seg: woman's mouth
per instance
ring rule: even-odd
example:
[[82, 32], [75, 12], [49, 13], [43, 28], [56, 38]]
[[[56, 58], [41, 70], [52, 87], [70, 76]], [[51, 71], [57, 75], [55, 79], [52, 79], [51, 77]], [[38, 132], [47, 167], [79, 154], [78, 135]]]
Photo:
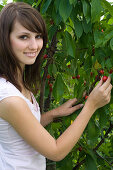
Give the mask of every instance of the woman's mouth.
[[24, 54], [28, 57], [35, 57], [36, 56], [36, 52], [24, 52]]

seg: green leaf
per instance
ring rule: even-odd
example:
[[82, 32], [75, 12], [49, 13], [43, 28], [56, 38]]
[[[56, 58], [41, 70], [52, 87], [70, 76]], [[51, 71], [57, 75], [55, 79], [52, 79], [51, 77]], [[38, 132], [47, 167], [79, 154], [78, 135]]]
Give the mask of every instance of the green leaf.
[[53, 65], [51, 63], [48, 67], [48, 72], [51, 76], [52, 74], [52, 69]]
[[106, 55], [105, 51], [101, 48], [96, 48], [95, 51], [95, 57], [98, 61], [101, 65], [103, 61], [104, 63], [105, 61]]
[[85, 59], [84, 68], [86, 71], [87, 73], [89, 67], [90, 69], [92, 66], [92, 60], [91, 56], [89, 56]]
[[110, 46], [113, 51], [113, 37], [110, 41]]
[[70, 4], [72, 4], [76, 5], [77, 1], [78, 0], [69, 0]]
[[52, 72], [54, 76], [57, 72], [57, 68], [55, 64], [53, 62]]
[[107, 59], [105, 63], [106, 67], [110, 69], [111, 67], [112, 69], [112, 66], [111, 59]]
[[105, 32], [105, 34], [103, 44], [104, 46], [113, 36], [113, 28]]
[[91, 18], [92, 22], [99, 21], [100, 20], [101, 12], [101, 5], [100, 0], [92, 0], [91, 3]]
[[111, 5], [108, 1], [104, 0], [101, 0], [102, 6], [106, 9], [108, 10], [111, 15], [112, 17], [113, 15], [113, 6], [111, 6]]
[[57, 68], [55, 64], [53, 63], [54, 64], [50, 64], [48, 67], [48, 72], [51, 76], [53, 74], [54, 76], [57, 72]]
[[60, 129], [62, 125], [60, 125], [62, 124], [58, 122], [56, 123], [53, 122], [51, 125], [53, 130], [55, 130]]
[[94, 32], [95, 48], [101, 47], [100, 46], [102, 45], [103, 41], [103, 34], [97, 30]]
[[93, 158], [88, 154], [86, 156], [85, 169], [86, 170], [97, 170], [97, 167], [95, 162]]
[[113, 21], [113, 17], [111, 17], [108, 22], [109, 25], [112, 25]]
[[52, 15], [55, 25], [59, 26], [59, 24], [62, 20], [61, 16], [60, 15], [58, 10], [56, 13], [55, 9], [53, 9], [52, 14]]
[[53, 91], [53, 96], [54, 96], [56, 101], [59, 101], [62, 97], [64, 93], [64, 82], [60, 73], [57, 75], [57, 76], [56, 80], [54, 84]]
[[107, 115], [104, 109], [104, 107], [100, 109], [99, 109], [98, 113], [99, 111], [99, 122], [100, 128], [105, 128], [106, 126], [107, 121], [108, 123]]
[[84, 31], [86, 34], [91, 31], [92, 25], [90, 21], [87, 25], [87, 23], [85, 17], [82, 23]]
[[47, 10], [52, 1], [53, 0], [47, 0], [44, 4], [42, 8], [42, 13], [44, 14]]
[[71, 158], [70, 160], [71, 156], [69, 153], [64, 159], [57, 163], [57, 170], [72, 170], [73, 168], [72, 160]]
[[63, 40], [62, 44], [63, 42], [63, 47], [65, 51], [67, 54], [68, 55], [73, 56], [71, 57], [75, 57], [75, 42], [72, 38], [71, 34], [68, 33], [70, 32], [65, 31], [63, 39]]
[[41, 2], [43, 0], [38, 0], [37, 4], [35, 1], [32, 5], [32, 7], [33, 7], [37, 8]]
[[82, 22], [77, 19], [74, 21], [75, 31], [75, 32], [78, 38], [80, 38], [82, 35], [83, 31]]
[[[85, 90], [85, 87], [82, 86], [80, 91], [79, 88], [81, 83], [79, 83], [77, 93], [77, 98], [78, 100], [83, 98], [83, 94]], [[75, 88], [76, 88], [76, 87], [75, 86]], [[76, 96], [75, 95], [75, 97], [76, 97]]]
[[98, 139], [99, 133], [99, 129], [95, 123], [93, 119], [91, 119], [88, 124], [88, 139], [90, 140], [91, 144], [91, 145], [95, 145], [96, 140]]
[[60, 3], [59, 8], [59, 12], [64, 21], [65, 23], [66, 21], [70, 15], [72, 10], [72, 5], [70, 5], [69, 0], [61, 0]]
[[90, 5], [86, 0], [82, 0], [83, 8], [83, 12], [84, 16], [86, 19], [86, 20], [88, 24], [91, 19], [91, 9]]
[[0, 12], [4, 6], [0, 4]]
[[113, 38], [113, 30], [111, 26], [110, 28], [103, 32], [103, 33], [98, 31], [97, 29], [94, 33], [95, 47], [97, 48], [101, 46], [103, 46], [104, 47], [108, 41], [112, 38]]
[[56, 12], [58, 12], [60, 1], [61, 0], [55, 0], [54, 3], [55, 8]]
[[48, 31], [48, 34], [50, 41], [57, 30], [57, 26], [55, 25], [54, 25], [50, 27]]

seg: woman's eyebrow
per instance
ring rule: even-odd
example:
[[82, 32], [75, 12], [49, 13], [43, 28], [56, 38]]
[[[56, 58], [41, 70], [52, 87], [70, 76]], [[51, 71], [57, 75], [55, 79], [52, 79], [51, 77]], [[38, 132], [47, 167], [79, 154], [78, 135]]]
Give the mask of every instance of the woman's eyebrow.
[[26, 32], [19, 32], [19, 34], [25, 34], [30, 35], [30, 33]]
[[[26, 32], [19, 32], [19, 34], [31, 35], [30, 34], [32, 33]], [[35, 34], [37, 35], [41, 35], [43, 34], [39, 32], [37, 33]]]

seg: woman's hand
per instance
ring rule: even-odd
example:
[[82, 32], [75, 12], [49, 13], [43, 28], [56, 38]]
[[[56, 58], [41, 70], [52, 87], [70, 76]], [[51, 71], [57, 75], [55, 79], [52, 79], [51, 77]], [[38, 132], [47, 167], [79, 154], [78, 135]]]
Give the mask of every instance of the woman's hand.
[[87, 100], [86, 104], [90, 104], [88, 105], [90, 106], [95, 110], [96, 110], [101, 107], [102, 107], [110, 102], [111, 97], [111, 93], [112, 85], [110, 83], [111, 79], [109, 76], [108, 78], [105, 83], [104, 81], [103, 83], [103, 81], [102, 77], [100, 81], [90, 94]]
[[79, 104], [75, 106], [74, 105], [76, 104], [77, 100], [76, 98], [72, 99], [71, 99], [66, 102], [60, 106], [43, 114], [41, 116], [41, 121], [40, 121], [43, 126], [45, 126], [49, 124], [49, 123], [53, 121], [53, 119], [57, 118], [58, 117], [67, 116], [71, 114], [82, 107], [83, 107], [83, 104]]
[[76, 104], [77, 100], [76, 98], [72, 99], [71, 99], [66, 102], [60, 106], [55, 109], [54, 112], [54, 116], [57, 117], [67, 116], [71, 114], [77, 110], [83, 107], [83, 104], [79, 104], [75, 106], [74, 105]]

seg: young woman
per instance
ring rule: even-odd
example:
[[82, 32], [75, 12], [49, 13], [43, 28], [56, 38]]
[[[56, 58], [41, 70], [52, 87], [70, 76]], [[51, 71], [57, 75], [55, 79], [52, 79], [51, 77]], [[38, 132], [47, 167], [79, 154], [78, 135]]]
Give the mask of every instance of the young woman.
[[82, 134], [87, 124], [91, 117], [97, 109], [109, 103], [110, 99], [112, 86], [110, 83], [110, 76], [104, 84], [101, 78], [101, 80], [91, 93], [88, 98], [80, 114], [76, 119], [58, 139], [54, 139], [46, 130], [44, 127], [51, 122], [55, 117], [68, 115], [72, 113], [83, 106], [83, 105], [72, 106], [76, 103], [76, 99], [72, 99], [65, 103], [59, 107], [44, 114], [40, 115], [40, 109], [34, 97], [32, 92], [36, 92], [39, 86], [39, 77], [40, 73], [39, 71], [41, 56], [45, 48], [47, 41], [47, 36], [45, 24], [43, 20], [38, 11], [33, 8], [30, 5], [20, 2], [16, 3], [11, 3], [5, 6], [2, 10], [0, 14], [0, 170], [45, 170], [46, 166], [45, 157], [52, 160], [57, 161], [62, 160], [71, 150], [77, 142]]

